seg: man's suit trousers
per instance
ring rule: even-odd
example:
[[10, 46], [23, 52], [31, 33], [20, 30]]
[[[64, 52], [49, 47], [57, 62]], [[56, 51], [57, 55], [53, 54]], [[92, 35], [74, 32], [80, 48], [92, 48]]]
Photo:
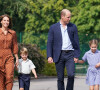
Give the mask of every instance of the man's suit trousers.
[[55, 64], [57, 73], [58, 81], [58, 90], [65, 90], [64, 83], [64, 71], [65, 67], [66, 67], [68, 78], [68, 80], [66, 90], [73, 90], [74, 80], [75, 69], [74, 56], [73, 51], [69, 51], [71, 52], [61, 52], [61, 54], [58, 62], [56, 63]]

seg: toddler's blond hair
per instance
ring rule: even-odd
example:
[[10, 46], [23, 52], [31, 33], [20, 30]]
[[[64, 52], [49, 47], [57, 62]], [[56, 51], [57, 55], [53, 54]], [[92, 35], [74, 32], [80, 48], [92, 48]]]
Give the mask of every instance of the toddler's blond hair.
[[27, 48], [23, 47], [22, 47], [20, 51], [20, 55], [23, 54], [28, 54], [28, 52]]

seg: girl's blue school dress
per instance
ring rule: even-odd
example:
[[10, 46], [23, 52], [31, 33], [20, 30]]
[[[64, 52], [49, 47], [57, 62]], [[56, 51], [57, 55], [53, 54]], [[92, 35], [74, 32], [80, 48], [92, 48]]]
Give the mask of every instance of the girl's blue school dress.
[[86, 52], [82, 58], [82, 60], [87, 61], [89, 65], [86, 76], [86, 83], [89, 85], [100, 85], [100, 66], [99, 68], [95, 68], [96, 64], [100, 63], [100, 51], [98, 50], [97, 49], [95, 53], [91, 53], [93, 52], [90, 50]]

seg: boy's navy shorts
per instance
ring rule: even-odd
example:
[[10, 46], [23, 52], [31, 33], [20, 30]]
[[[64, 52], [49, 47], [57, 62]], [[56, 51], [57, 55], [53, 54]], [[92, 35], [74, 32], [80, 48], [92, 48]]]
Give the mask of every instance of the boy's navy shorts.
[[24, 90], [29, 90], [30, 84], [30, 74], [19, 74], [18, 76], [19, 84], [19, 88], [24, 88]]

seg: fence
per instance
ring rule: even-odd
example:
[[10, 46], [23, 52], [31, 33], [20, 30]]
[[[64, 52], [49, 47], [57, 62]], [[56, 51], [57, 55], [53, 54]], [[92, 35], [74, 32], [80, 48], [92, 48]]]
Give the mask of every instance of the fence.
[[[46, 48], [48, 34], [47, 33], [35, 34], [34, 34], [31, 32], [26, 33], [20, 32], [21, 33], [17, 33], [18, 38], [18, 42], [21, 43], [26, 43], [35, 44], [39, 47], [40, 47], [41, 50], [47, 49]], [[81, 59], [85, 52], [89, 50], [89, 46], [88, 43], [92, 38], [93, 40], [93, 38], [98, 40], [99, 41], [100, 41], [99, 38], [100, 40], [100, 35], [86, 34], [79, 34], [79, 38], [80, 44], [81, 54], [79, 59], [81, 60]], [[88, 65], [89, 64], [85, 63], [83, 64], [77, 64], [75, 65], [76, 69], [76, 74], [86, 74], [87, 69]], [[98, 49], [100, 49], [100, 45], [98, 45]]]

